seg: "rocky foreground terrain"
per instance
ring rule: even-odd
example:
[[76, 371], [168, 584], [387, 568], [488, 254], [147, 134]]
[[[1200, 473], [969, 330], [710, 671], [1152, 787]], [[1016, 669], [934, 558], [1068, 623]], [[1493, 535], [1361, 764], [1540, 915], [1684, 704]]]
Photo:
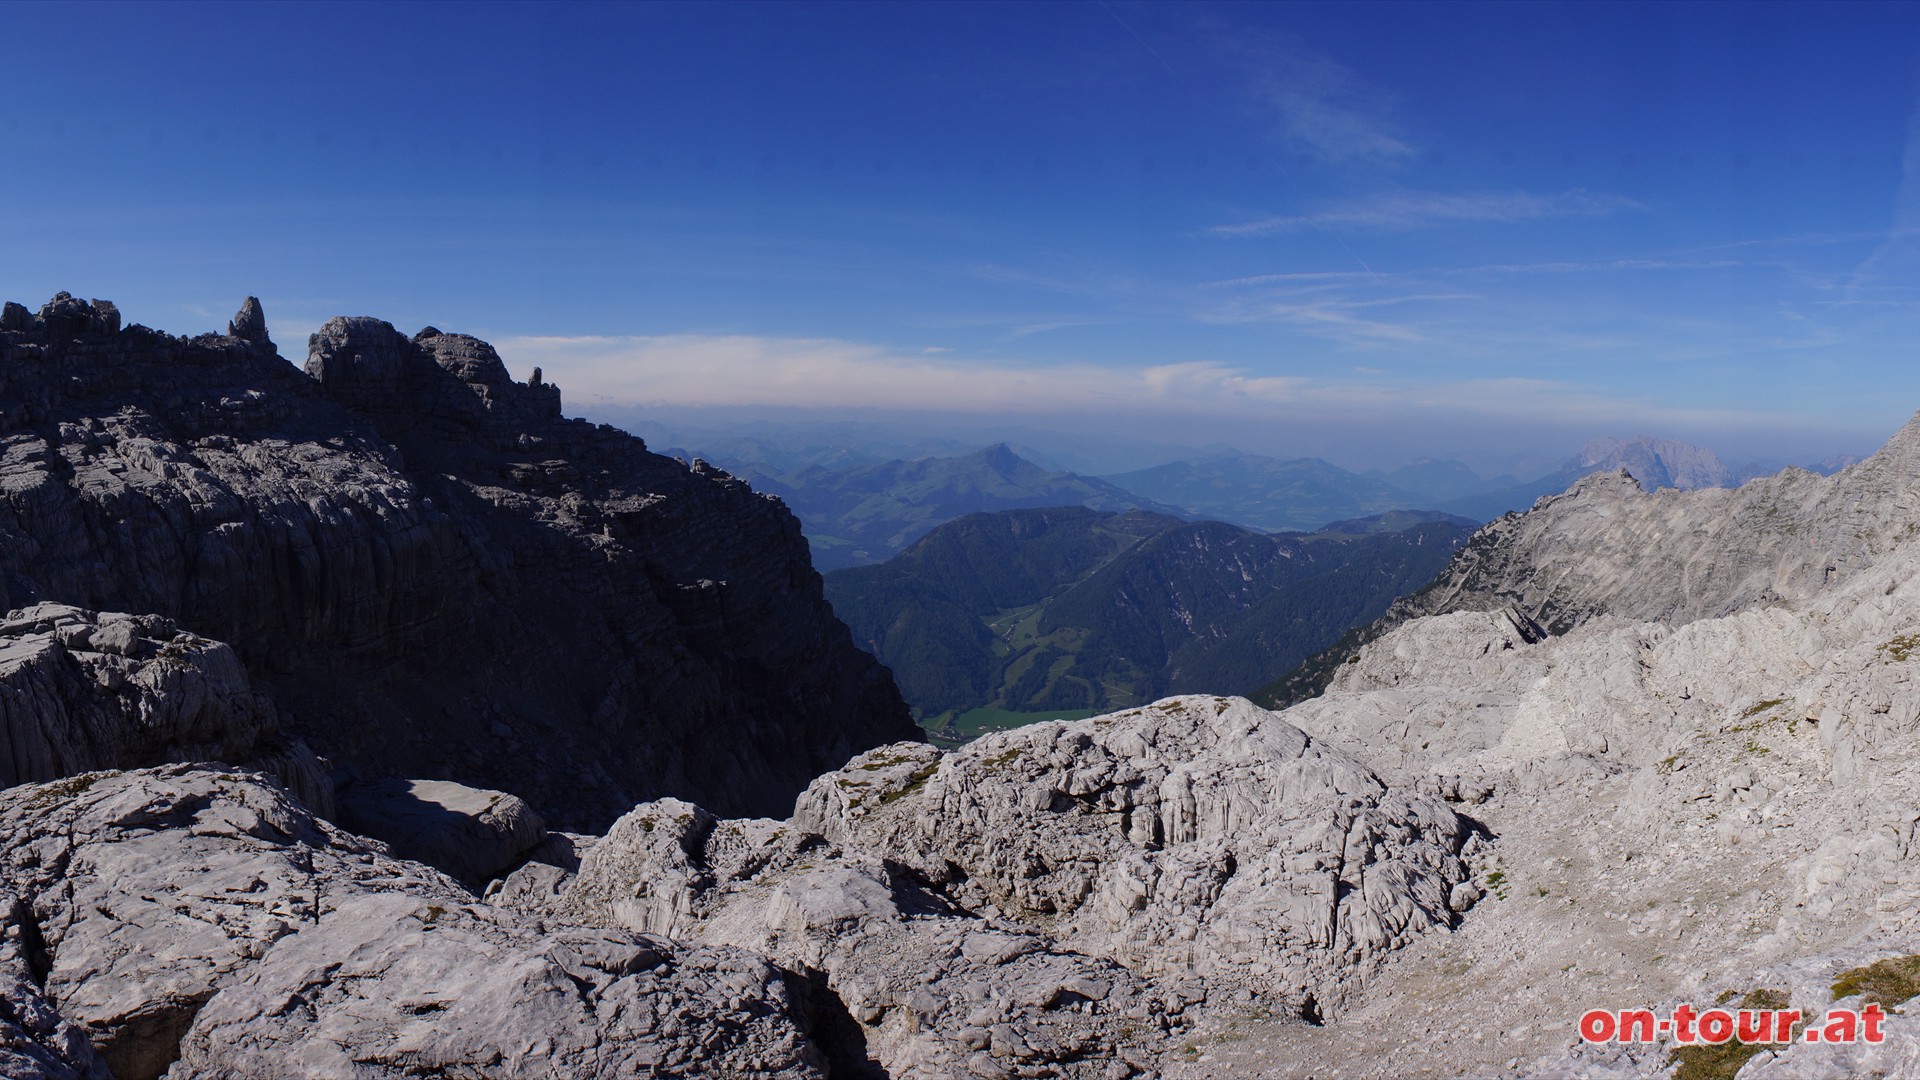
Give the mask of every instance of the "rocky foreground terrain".
[[[278, 357], [251, 302], [227, 334], [186, 341], [119, 324], [112, 306], [59, 297], [36, 316], [13, 304], [0, 315], [0, 553], [10, 610], [0, 628], [0, 1075], [11, 1077], [976, 1077], [1589, 1075], [1896, 1076], [1920, 1072], [1920, 1030], [1898, 1007], [1920, 984], [1920, 679], [1920, 419], [1868, 460], [1828, 479], [1792, 471], [1733, 490], [1646, 493], [1626, 474], [1596, 477], [1480, 532], [1430, 590], [1400, 605], [1336, 665], [1324, 693], [1280, 713], [1205, 694], [993, 735], [951, 752], [913, 741], [884, 670], [861, 662], [824, 608], [789, 515], [725, 476], [653, 457], [624, 435], [558, 419], [558, 398], [537, 378], [515, 384], [483, 342], [337, 319], [313, 338], [305, 374]], [[1573, 1025], [1584, 1010], [1777, 1000], [1816, 1014], [1866, 992], [1895, 1009], [1880, 1046], [1807, 1046], [1711, 1059], [1659, 1045], [1581, 1046]]]

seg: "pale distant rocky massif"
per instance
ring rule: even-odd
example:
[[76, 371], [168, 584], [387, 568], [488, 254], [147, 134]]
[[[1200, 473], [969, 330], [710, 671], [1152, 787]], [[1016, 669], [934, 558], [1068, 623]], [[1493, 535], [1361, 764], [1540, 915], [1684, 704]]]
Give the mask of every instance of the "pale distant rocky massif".
[[[791, 515], [726, 475], [656, 457], [621, 433], [561, 419], [556, 390], [513, 380], [484, 342], [429, 329], [409, 338], [375, 319], [334, 319], [314, 336], [305, 374], [280, 358], [252, 301], [224, 335], [183, 340], [120, 323], [111, 305], [65, 298], [0, 314], [0, 561], [9, 612], [0, 632], [0, 1073], [12, 1077], [953, 1077], [1651, 1075], [1697, 1064], [1660, 1046], [1580, 1046], [1572, 1024], [1584, 1009], [1703, 1005], [1763, 991], [1816, 1013], [1848, 969], [1920, 952], [1920, 548], [1920, 420], [1834, 478], [1791, 471], [1737, 488], [1646, 494], [1629, 474], [1599, 475], [1481, 531], [1428, 591], [1404, 601], [1327, 669], [1325, 692], [1277, 714], [1240, 699], [1194, 694], [1083, 721], [1042, 723], [945, 751], [917, 742], [886, 671], [856, 652], [825, 604]], [[1880, 1047], [1796, 1047], [1753, 1054], [1741, 1076], [1904, 1075], [1920, 1064], [1920, 1028], [1896, 1013]]]

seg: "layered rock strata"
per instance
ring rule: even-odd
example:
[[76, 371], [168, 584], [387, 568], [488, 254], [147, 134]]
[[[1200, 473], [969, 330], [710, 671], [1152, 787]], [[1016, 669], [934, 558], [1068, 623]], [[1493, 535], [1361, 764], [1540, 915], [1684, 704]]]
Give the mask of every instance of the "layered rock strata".
[[121, 323], [113, 305], [61, 295], [35, 314], [14, 303], [0, 319], [0, 608], [49, 601], [160, 617], [230, 645], [277, 707], [282, 731], [374, 775], [427, 776], [513, 791], [567, 824], [602, 826], [645, 796], [690, 795], [730, 812], [784, 812], [798, 789], [861, 749], [916, 734], [886, 671], [856, 649], [825, 603], [796, 522], [781, 505], [722, 473], [650, 454], [637, 438], [561, 416], [556, 387], [516, 382], [484, 342], [431, 329], [411, 339], [375, 319], [333, 319], [312, 339], [305, 374], [278, 357], [257, 300], [236, 314], [228, 335], [184, 339]]

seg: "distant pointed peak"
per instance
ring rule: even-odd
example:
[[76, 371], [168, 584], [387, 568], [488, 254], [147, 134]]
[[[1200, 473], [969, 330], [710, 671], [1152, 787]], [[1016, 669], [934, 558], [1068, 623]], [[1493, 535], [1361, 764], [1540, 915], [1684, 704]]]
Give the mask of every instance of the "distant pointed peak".
[[1012, 466], [1024, 462], [1007, 443], [1003, 441], [992, 445], [981, 451], [979, 456], [988, 463], [996, 467], [1003, 468]]

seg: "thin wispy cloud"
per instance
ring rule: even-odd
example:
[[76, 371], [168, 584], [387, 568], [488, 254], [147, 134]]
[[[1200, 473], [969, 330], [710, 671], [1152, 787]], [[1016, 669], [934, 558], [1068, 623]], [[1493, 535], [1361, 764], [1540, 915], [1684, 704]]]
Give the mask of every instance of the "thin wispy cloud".
[[1320, 295], [1324, 286], [1310, 285], [1302, 289], [1272, 291], [1246, 302], [1231, 304], [1195, 313], [1198, 321], [1227, 324], [1267, 322], [1285, 324], [1306, 333], [1349, 345], [1362, 346], [1389, 343], [1407, 344], [1427, 341], [1427, 335], [1414, 323], [1389, 321], [1372, 314], [1376, 310], [1408, 305], [1423, 305], [1473, 301], [1481, 298], [1470, 293], [1422, 293], [1366, 297]]
[[1234, 37], [1221, 41], [1226, 52], [1238, 55], [1252, 71], [1249, 83], [1256, 108], [1267, 113], [1279, 140], [1292, 152], [1332, 164], [1392, 164], [1412, 157], [1417, 151], [1398, 116], [1394, 96], [1355, 71], [1299, 43], [1270, 36]]
[[1920, 102], [1909, 111], [1901, 165], [1901, 180], [1893, 207], [1893, 219], [1882, 241], [1855, 269], [1847, 283], [1848, 300], [1864, 299], [1871, 294], [1884, 293], [1890, 281], [1901, 287], [1912, 280], [1914, 268], [1920, 264]]
[[1686, 271], [1741, 268], [1756, 265], [1749, 261], [1730, 259], [1706, 260], [1680, 260], [1657, 258], [1623, 258], [1587, 262], [1569, 261], [1493, 264], [1432, 268], [1408, 271], [1341, 271], [1287, 272], [1247, 276], [1201, 283], [1201, 289], [1224, 289], [1276, 285], [1334, 285], [1346, 283], [1376, 284], [1396, 280], [1483, 275], [1571, 274], [1628, 271]]
[[1101, 323], [1090, 320], [1077, 320], [1067, 321], [1063, 320], [1020, 325], [1008, 331], [1008, 337], [1017, 338], [1071, 328], [1101, 325]]
[[1378, 195], [1307, 214], [1274, 216], [1247, 222], [1211, 226], [1202, 231], [1209, 235], [1232, 238], [1275, 235], [1313, 229], [1331, 231], [1408, 231], [1458, 223], [1503, 224], [1572, 217], [1600, 217], [1626, 210], [1645, 209], [1641, 203], [1625, 197], [1576, 189], [1552, 195], [1517, 192], [1492, 192], [1457, 194], [1429, 192], [1397, 192]]

